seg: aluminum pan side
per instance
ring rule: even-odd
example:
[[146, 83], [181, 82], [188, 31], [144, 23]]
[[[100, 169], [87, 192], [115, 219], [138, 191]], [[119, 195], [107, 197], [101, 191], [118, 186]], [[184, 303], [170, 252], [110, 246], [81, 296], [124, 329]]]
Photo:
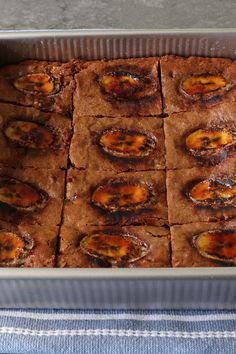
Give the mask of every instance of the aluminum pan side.
[[[224, 276], [217, 278], [210, 277], [206, 278], [186, 276], [182, 277], [172, 278], [157, 277], [153, 278], [146, 277], [128, 278], [98, 278], [92, 275], [91, 279], [88, 277], [82, 278], [56, 277], [52, 279], [50, 277], [32, 277], [22, 278], [20, 277], [0, 279], [0, 308], [66, 308], [95, 309], [103, 308], [108, 309], [178, 309], [182, 308], [189, 309], [236, 309], [236, 304], [235, 296], [236, 290], [236, 285], [235, 278], [229, 278]], [[62, 270], [61, 274], [67, 274]]]
[[120, 269], [100, 268], [91, 268], [93, 269], [85, 268], [0, 268], [0, 279], [10, 279], [14, 278], [23, 279], [31, 278], [32, 279], [70, 279], [104, 279], [108, 280], [113, 279], [154, 279], [158, 278], [163, 279], [173, 279], [188, 278], [197, 279], [195, 278], [204, 279], [212, 278], [217, 279], [223, 278], [236, 279], [236, 269], [233, 267], [222, 267], [218, 268], [124, 268]]
[[15, 31], [0, 32], [0, 64], [10, 63], [25, 59], [57, 60], [66, 61], [72, 58], [77, 57], [90, 60], [106, 58], [111, 59], [120, 57], [124, 58], [146, 56], [155, 56], [167, 54], [173, 54], [187, 56], [193, 55], [215, 57], [225, 57], [236, 58], [236, 29], [206, 30], [202, 29], [196, 30], [186, 30], [131, 30], [127, 31], [123, 30], [79, 30], [57, 31]]

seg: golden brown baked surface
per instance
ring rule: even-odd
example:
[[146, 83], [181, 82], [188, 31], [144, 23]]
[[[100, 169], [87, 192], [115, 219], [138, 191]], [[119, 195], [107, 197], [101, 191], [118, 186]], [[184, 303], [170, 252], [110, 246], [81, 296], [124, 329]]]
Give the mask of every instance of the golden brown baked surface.
[[[233, 161], [211, 168], [195, 167], [191, 169], [169, 170], [167, 173], [167, 196], [169, 220], [170, 224], [182, 224], [200, 221], [214, 221], [231, 219], [236, 217], [235, 198], [235, 163]], [[200, 184], [198, 183], [208, 182], [208, 185]]]
[[13, 267], [104, 267], [121, 268], [150, 267], [234, 266], [236, 243], [236, 155], [236, 62], [229, 59], [167, 56], [160, 58], [140, 58], [93, 61], [74, 59], [67, 63], [39, 61], [31, 60], [0, 68], [0, 266]]
[[[63, 203], [64, 191], [64, 176], [65, 172], [59, 169], [54, 170], [38, 169], [15, 169], [7, 167], [0, 167], [0, 220], [7, 221], [16, 224], [24, 223], [54, 226], [59, 225], [61, 221], [61, 212]], [[15, 186], [18, 182], [19, 189], [15, 191]], [[13, 195], [11, 199], [11, 194]]]
[[181, 225], [172, 226], [171, 229], [172, 260], [172, 267], [212, 267], [227, 266], [226, 263], [217, 261], [213, 259], [202, 256], [194, 246], [193, 241], [194, 236], [196, 236], [204, 232], [210, 231], [235, 230], [236, 222], [234, 218], [234, 220], [226, 222], [206, 223], [208, 222], [199, 222]]
[[[56, 244], [59, 230], [58, 226], [54, 225], [36, 225], [38, 224], [31, 225], [28, 223], [23, 223], [19, 225], [15, 225], [12, 223], [8, 223], [0, 220], [0, 242], [1, 246], [0, 253], [1, 266], [18, 267], [28, 267], [32, 268], [45, 267], [55, 267], [56, 249]], [[11, 233], [16, 236], [21, 237], [31, 243], [29, 249], [22, 258], [16, 257], [14, 260], [10, 258], [9, 252], [13, 252], [9, 248], [5, 251], [2, 243], [2, 237], [6, 232]], [[8, 264], [6, 264], [6, 260], [8, 260]]]
[[[73, 61], [64, 64], [57, 62], [51, 62], [30, 60], [16, 64], [2, 67], [0, 70], [0, 100], [7, 102], [11, 102], [25, 106], [31, 106], [44, 111], [50, 111], [70, 115], [72, 112], [72, 91], [74, 90], [73, 69]], [[33, 86], [32, 82], [27, 82], [27, 87], [23, 78], [27, 78], [27, 75], [42, 75], [42, 79], [48, 84], [47, 80], [49, 80], [49, 85], [45, 89], [50, 93], [39, 91], [40, 85], [37, 86], [37, 77], [33, 76], [34, 86]], [[24, 83], [25, 89], [22, 88]]]
[[10, 104], [0, 103], [0, 164], [19, 168], [23, 167], [46, 168], [52, 169], [59, 168], [66, 168], [71, 134], [71, 123], [68, 117], [53, 113], [45, 113], [30, 107], [22, 107]]
[[[73, 225], [79, 228], [85, 225], [128, 225], [143, 224], [160, 226], [167, 223], [166, 187], [165, 184], [165, 171], [159, 171], [131, 172], [120, 173], [116, 176], [113, 172], [106, 171], [102, 172], [88, 170], [80, 171], [76, 169], [69, 169], [67, 176], [67, 192], [66, 201], [64, 209], [64, 223], [69, 226]], [[106, 198], [103, 200], [104, 194]]]
[[[132, 59], [107, 61], [95, 61], [82, 70], [75, 76], [76, 86], [74, 97], [74, 105], [79, 115], [102, 116], [109, 116], [113, 117], [122, 116], [139, 116], [160, 115], [162, 112], [160, 86], [158, 76], [158, 58], [142, 58], [140, 59]], [[116, 80], [124, 81], [120, 84]]]
[[[164, 111], [169, 114], [176, 112], [187, 111], [201, 111], [210, 108], [215, 105], [219, 105], [225, 102], [235, 102], [236, 98], [236, 62], [229, 59], [219, 58], [214, 58], [192, 57], [186, 58], [174, 56], [166, 56], [161, 58], [160, 64], [161, 66], [161, 75], [163, 95]], [[213, 76], [218, 76], [218, 79], [222, 78], [222, 88], [217, 90], [214, 86], [209, 94], [205, 93], [205, 94], [200, 93], [201, 90], [196, 90], [191, 95], [189, 90], [183, 90], [183, 84], [185, 80], [191, 77], [199, 78], [201, 76], [205, 77], [208, 76], [208, 81], [206, 84], [210, 83]], [[197, 83], [194, 88], [198, 87]], [[201, 89], [203, 85], [199, 85]]]
[[[169, 234], [169, 230], [163, 227], [145, 226], [110, 227], [86, 227], [79, 229], [63, 226], [60, 233], [61, 243], [59, 261], [59, 267], [77, 267], [82, 268], [86, 267], [90, 268], [103, 267], [123, 267], [134, 268], [142, 267], [146, 268], [159, 267], [170, 267], [170, 254], [169, 249], [170, 245]], [[80, 245], [82, 240], [92, 235], [107, 235], [107, 237], [111, 237], [115, 234], [118, 238], [119, 235], [134, 238], [134, 239], [144, 243], [146, 249], [142, 257], [134, 261], [131, 260], [126, 256], [122, 262], [118, 263], [111, 263], [108, 259], [94, 256], [83, 251]]]
[[70, 150], [70, 159], [73, 165], [77, 168], [88, 168], [95, 171], [112, 171], [116, 172], [134, 170], [132, 171], [145, 170], [165, 169], [165, 150], [164, 141], [163, 122], [161, 118], [132, 117], [125, 119], [122, 117], [110, 118], [106, 117], [102, 118], [79, 116], [74, 112], [74, 130]]
[[[166, 151], [166, 165], [167, 169], [173, 169], [190, 168], [196, 166], [213, 166], [221, 163], [227, 160], [233, 162], [236, 166], [236, 156], [235, 152], [236, 148], [236, 103], [228, 103], [200, 112], [192, 111], [173, 114], [164, 120], [165, 139]], [[226, 130], [233, 131], [228, 140], [220, 142], [220, 139], [225, 136]], [[196, 132], [202, 131], [201, 135], [196, 136]], [[192, 138], [190, 145], [190, 135], [195, 133]]]

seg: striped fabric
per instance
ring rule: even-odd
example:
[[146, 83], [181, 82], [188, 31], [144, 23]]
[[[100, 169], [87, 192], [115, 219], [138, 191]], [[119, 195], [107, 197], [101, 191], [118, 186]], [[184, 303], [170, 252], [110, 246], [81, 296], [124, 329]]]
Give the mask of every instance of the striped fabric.
[[141, 354], [150, 353], [167, 354], [218, 353], [231, 354], [236, 353], [236, 312], [227, 311], [115, 311], [41, 310], [0, 310], [0, 353], [49, 353], [118, 354]]

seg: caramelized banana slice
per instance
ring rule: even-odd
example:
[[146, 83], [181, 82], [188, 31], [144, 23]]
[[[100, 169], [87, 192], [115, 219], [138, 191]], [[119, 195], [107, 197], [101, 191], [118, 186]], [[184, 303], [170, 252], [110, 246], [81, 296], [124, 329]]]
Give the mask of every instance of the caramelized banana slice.
[[203, 99], [208, 100], [216, 96], [222, 95], [228, 91], [233, 87], [233, 84], [228, 82], [222, 75], [215, 75], [206, 73], [201, 75], [193, 75], [188, 77], [181, 81], [180, 87], [180, 91], [189, 97], [193, 99]]
[[193, 151], [197, 150], [220, 149], [225, 146], [227, 145], [231, 145], [236, 142], [236, 132], [232, 131], [228, 129], [210, 129], [212, 130], [204, 129], [199, 129], [194, 132], [187, 137], [186, 141], [186, 145], [189, 150], [193, 150]]
[[140, 158], [148, 156], [152, 153], [156, 146], [155, 140], [144, 133], [140, 133], [136, 131], [130, 131], [118, 128], [115, 129], [107, 130], [102, 133], [99, 139], [99, 144], [105, 152], [111, 155], [116, 157], [127, 158]]
[[99, 233], [86, 236], [81, 240], [80, 246], [83, 252], [93, 257], [101, 259], [106, 261], [112, 264], [116, 264], [124, 262], [129, 263], [134, 262], [145, 256], [148, 252], [148, 248], [147, 244], [133, 236], [129, 235], [111, 234]]
[[22, 182], [14, 178], [4, 176], [0, 176], [0, 202], [9, 205], [9, 206], [22, 211], [33, 211], [36, 209], [44, 207], [45, 204], [48, 198], [45, 192], [37, 190], [30, 185], [24, 182]]
[[212, 231], [207, 231], [193, 237], [193, 243], [194, 245], [202, 256], [208, 258], [227, 263], [231, 263], [236, 264], [236, 230], [214, 230]]
[[150, 205], [153, 201], [153, 193], [150, 187], [143, 183], [139, 183], [126, 181], [118, 182], [114, 181], [114, 182], [100, 186], [96, 189], [92, 196], [92, 203], [97, 206], [110, 212], [123, 211], [127, 211], [144, 208]]
[[14, 266], [22, 264], [24, 260], [28, 255], [33, 246], [33, 241], [29, 238], [23, 237], [16, 234], [15, 233], [4, 230], [0, 230], [0, 266]]
[[99, 83], [104, 92], [117, 99], [123, 99], [138, 100], [147, 97], [152, 96], [157, 90], [157, 83], [152, 79], [147, 77], [143, 77], [142, 75], [136, 73], [123, 71], [117, 70], [119, 71], [114, 71], [103, 74], [99, 79]]
[[39, 93], [46, 96], [48, 95], [52, 95], [58, 92], [60, 88], [59, 84], [57, 83], [56, 82], [54, 78], [49, 75], [45, 73], [32, 73], [34, 74], [29, 74], [19, 77], [16, 81], [15, 79], [14, 85], [17, 90], [22, 91], [26, 93]]
[[6, 136], [11, 142], [15, 143], [20, 146], [25, 148], [36, 149], [49, 149], [52, 144], [54, 140], [53, 133], [47, 128], [41, 124], [27, 121], [13, 121], [5, 128], [4, 132]]
[[187, 148], [192, 155], [198, 157], [209, 158], [226, 150], [232, 148], [236, 146], [236, 132], [235, 130], [215, 128], [216, 129], [199, 129], [190, 134], [186, 139], [185, 143]]
[[196, 204], [200, 206], [220, 207], [229, 206], [234, 206], [236, 198], [236, 181], [231, 179], [208, 179], [210, 180], [205, 180], [197, 184], [193, 187], [189, 193], [190, 199]]

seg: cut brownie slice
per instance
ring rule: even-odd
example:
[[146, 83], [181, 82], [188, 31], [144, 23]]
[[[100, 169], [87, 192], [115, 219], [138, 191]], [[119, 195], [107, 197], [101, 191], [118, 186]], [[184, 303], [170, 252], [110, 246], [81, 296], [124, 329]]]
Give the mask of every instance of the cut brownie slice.
[[226, 222], [208, 223], [200, 222], [171, 227], [172, 262], [172, 267], [213, 267], [235, 265], [236, 235], [236, 219]]
[[165, 175], [165, 171], [139, 172], [134, 172], [120, 173], [116, 175], [112, 172], [107, 171], [101, 172], [92, 170], [82, 171], [75, 169], [68, 170], [67, 189], [67, 200], [65, 204], [64, 215], [64, 221], [66, 225], [73, 225], [78, 228], [87, 225], [95, 226], [100, 225], [128, 225], [137, 224], [162, 225], [167, 223], [167, 213], [166, 196]]
[[0, 164], [15, 167], [32, 167], [53, 169], [59, 167], [63, 168], [67, 167], [67, 163], [69, 147], [69, 143], [71, 134], [71, 121], [67, 118], [59, 114], [42, 112], [33, 108], [15, 106], [10, 104], [0, 103]]
[[70, 114], [72, 111], [72, 92], [74, 88], [73, 71], [73, 61], [65, 64], [57, 62], [38, 61], [30, 60], [16, 64], [3, 67], [0, 70], [0, 100], [16, 103], [21, 105], [30, 106], [46, 111], [50, 111], [65, 114]]
[[162, 111], [160, 88], [158, 76], [158, 58], [142, 58], [140, 59], [122, 59], [110, 61], [96, 61], [88, 66], [75, 76], [77, 86], [74, 97], [74, 105], [79, 115], [102, 116], [139, 116], [160, 115]]
[[212, 221], [225, 220], [236, 217], [236, 174], [234, 160], [230, 163], [228, 162], [209, 169], [201, 168], [197, 168], [167, 171], [167, 193], [169, 220], [170, 224], [182, 224], [199, 221]]
[[174, 112], [191, 111], [207, 108], [220, 103], [236, 101], [236, 62], [229, 59], [215, 58], [191, 57], [187, 58], [172, 56], [161, 57], [161, 73], [164, 103], [164, 111], [169, 114]]
[[65, 172], [61, 170], [29, 169], [16, 169], [5, 167], [0, 167], [0, 220], [7, 221], [15, 224], [19, 224], [23, 223], [28, 224], [35, 224], [55, 226], [59, 224], [61, 219], [61, 212], [63, 203], [64, 191], [64, 186]]
[[51, 267], [55, 266], [56, 245], [58, 232], [58, 227], [54, 225], [47, 226], [23, 224], [17, 226], [10, 223], [0, 221], [0, 267]]
[[168, 169], [188, 168], [201, 165], [209, 166], [218, 164], [227, 159], [233, 160], [236, 166], [236, 104], [222, 104], [221, 106], [200, 112], [186, 112], [174, 114], [164, 120], [165, 141], [166, 147], [166, 163]]
[[99, 267], [128, 268], [144, 267], [142, 268], [166, 267], [170, 267], [169, 230], [163, 227], [145, 226], [113, 227], [106, 228], [102, 227], [86, 227], [78, 230], [64, 225], [61, 229], [60, 240], [59, 267], [66, 267], [93, 268]]
[[134, 117], [126, 119], [119, 117], [111, 119], [109, 118], [84, 117], [79, 117], [75, 113], [74, 118], [74, 132], [70, 152], [70, 158], [74, 166], [78, 168], [89, 168], [95, 171], [116, 171], [114, 172], [133, 170], [146, 170], [165, 169], [165, 164], [164, 134], [161, 119], [152, 117], [147, 118], [139, 117], [141, 118]]

